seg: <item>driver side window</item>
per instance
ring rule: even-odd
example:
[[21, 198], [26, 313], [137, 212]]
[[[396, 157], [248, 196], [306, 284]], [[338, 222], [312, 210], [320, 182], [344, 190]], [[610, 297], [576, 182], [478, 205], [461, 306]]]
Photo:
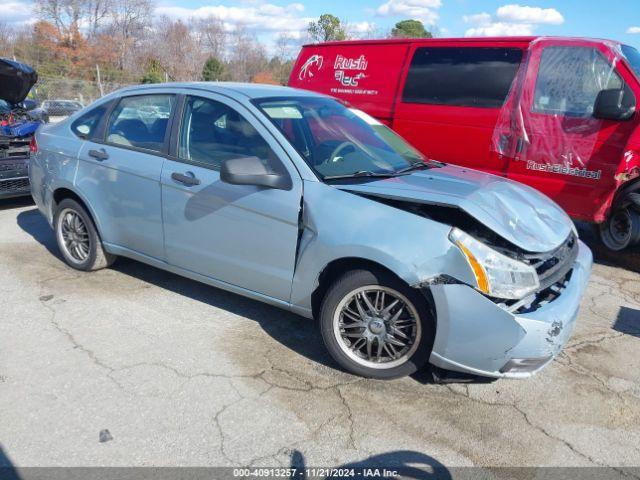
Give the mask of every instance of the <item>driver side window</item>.
[[258, 157], [270, 171], [281, 171], [279, 160], [266, 141], [254, 127], [239, 113], [225, 104], [209, 99], [197, 97], [188, 97], [185, 105], [180, 134], [178, 153], [179, 157], [184, 160], [219, 170], [223, 161], [241, 157]]
[[596, 99], [600, 90], [611, 89], [619, 89], [623, 87], [623, 81], [609, 62], [597, 49], [585, 47], [569, 47], [559, 46], [545, 48], [542, 53], [536, 84], [533, 109], [534, 113], [554, 114], [578, 117], [586, 117], [592, 115]]

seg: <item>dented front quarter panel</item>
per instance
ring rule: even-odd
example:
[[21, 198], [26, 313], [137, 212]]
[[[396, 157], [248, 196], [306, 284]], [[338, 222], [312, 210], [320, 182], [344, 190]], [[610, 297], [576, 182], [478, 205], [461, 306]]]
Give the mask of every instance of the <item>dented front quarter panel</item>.
[[449, 241], [448, 236], [451, 227], [408, 212], [403, 211], [320, 182], [307, 181], [304, 185], [303, 226], [297, 262], [292, 286], [291, 301], [293, 311], [311, 317], [311, 293], [317, 288], [320, 273], [333, 261], [348, 258], [364, 259], [386, 267], [410, 285], [417, 285], [445, 274], [472, 285], [475, 280], [461, 252]]

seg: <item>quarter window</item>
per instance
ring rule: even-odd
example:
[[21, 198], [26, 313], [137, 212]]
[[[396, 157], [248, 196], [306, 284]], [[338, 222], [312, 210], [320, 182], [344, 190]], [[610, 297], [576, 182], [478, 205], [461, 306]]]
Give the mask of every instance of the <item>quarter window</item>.
[[547, 47], [542, 53], [535, 89], [533, 111], [537, 113], [555, 114], [578, 117], [591, 116], [593, 112], [596, 99], [600, 91], [606, 89], [622, 89], [623, 81], [613, 67], [597, 49], [584, 47]]
[[74, 134], [83, 139], [93, 138], [101, 119], [106, 113], [110, 103], [108, 102], [97, 107], [96, 107], [84, 114], [72, 123], [71, 128]]
[[412, 59], [402, 97], [403, 102], [410, 103], [493, 108], [501, 107], [505, 100], [522, 59], [522, 50], [515, 48], [494, 48], [476, 47], [472, 48], [430, 47], [417, 48]]
[[281, 171], [279, 160], [266, 141], [252, 125], [240, 114], [229, 106], [213, 100], [197, 97], [188, 97], [185, 106], [180, 135], [178, 154], [181, 159], [213, 168], [219, 170], [224, 160], [242, 157], [256, 157], [262, 160], [268, 169]]
[[158, 94], [127, 97], [123, 98], [115, 109], [109, 121], [107, 132], [107, 142], [118, 145], [143, 149], [158, 152], [162, 151], [169, 118], [174, 104], [175, 99], [173, 95], [164, 95]]

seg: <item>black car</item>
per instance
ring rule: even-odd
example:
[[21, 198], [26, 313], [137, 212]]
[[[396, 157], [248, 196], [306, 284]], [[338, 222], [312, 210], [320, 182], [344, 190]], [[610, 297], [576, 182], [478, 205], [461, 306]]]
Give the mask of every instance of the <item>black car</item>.
[[46, 113], [49, 118], [58, 117], [65, 117], [69, 116], [83, 108], [83, 105], [79, 102], [72, 100], [45, 100], [42, 104], [42, 110]]
[[21, 196], [30, 195], [28, 172], [30, 149], [30, 144], [35, 128], [45, 120], [43, 112], [24, 104], [26, 97], [37, 80], [37, 73], [29, 66], [10, 60], [0, 58], [0, 199]]

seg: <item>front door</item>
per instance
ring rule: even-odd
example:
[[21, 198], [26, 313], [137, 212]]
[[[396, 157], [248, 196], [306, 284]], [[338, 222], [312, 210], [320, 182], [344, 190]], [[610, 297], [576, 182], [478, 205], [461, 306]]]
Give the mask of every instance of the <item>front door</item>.
[[535, 42], [529, 50], [528, 66], [521, 79], [521, 84], [514, 91], [510, 109], [511, 117], [504, 119], [511, 124], [512, 157], [508, 169], [508, 177], [538, 189], [556, 201], [574, 218], [599, 221], [607, 198], [616, 187], [615, 175], [629, 137], [637, 124], [637, 118], [626, 121], [597, 120], [593, 115], [596, 98], [601, 90], [624, 88], [627, 72], [620, 71], [616, 64], [615, 54], [606, 46], [600, 43], [568, 39], [564, 40], [543, 40]]
[[[283, 150], [271, 137], [267, 130], [241, 105], [225, 98], [211, 94], [206, 97], [189, 96], [185, 99], [175, 155], [165, 162], [162, 174], [162, 200], [167, 261], [173, 265], [242, 288], [284, 301], [289, 301], [298, 237], [298, 224], [302, 191], [301, 180]], [[252, 155], [261, 159], [270, 170], [286, 172], [292, 179], [291, 190], [279, 190], [254, 186], [228, 184], [221, 181], [219, 171], [223, 160]]]

